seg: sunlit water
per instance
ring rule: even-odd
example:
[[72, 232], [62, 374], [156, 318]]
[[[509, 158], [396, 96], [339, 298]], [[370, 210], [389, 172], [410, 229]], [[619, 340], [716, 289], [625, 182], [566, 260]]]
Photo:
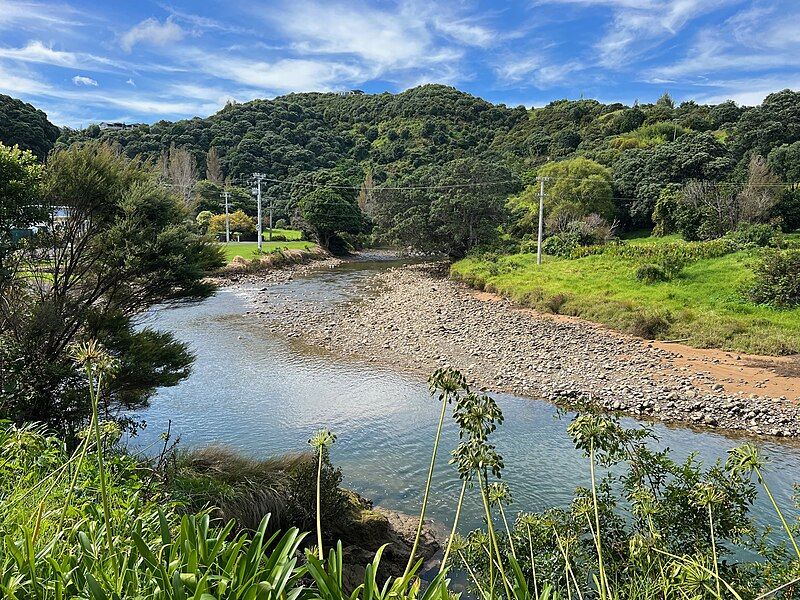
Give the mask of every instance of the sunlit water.
[[[242, 295], [224, 289], [203, 303], [153, 311], [144, 321], [148, 325], [171, 331], [181, 340], [187, 342], [198, 357], [191, 376], [178, 386], [160, 390], [149, 408], [135, 415], [149, 424], [132, 443], [143, 448], [153, 448], [170, 421], [184, 448], [220, 441], [256, 458], [308, 448], [306, 441], [317, 428], [328, 427], [338, 435], [331, 458], [343, 471], [345, 484], [380, 505], [410, 513], [417, 512], [428, 466], [439, 405], [431, 399], [422, 378], [302, 349], [244, 314], [253, 308]], [[537, 510], [568, 504], [576, 486], [588, 484], [588, 464], [581, 454], [574, 450], [565, 431], [568, 421], [556, 418], [556, 408], [546, 402], [497, 393], [506, 421], [494, 435], [497, 447], [505, 459], [505, 474], [518, 510]], [[295, 301], [330, 304], [359, 296], [369, 275], [387, 263], [362, 262], [315, 274], [281, 285], [281, 296], [288, 294]], [[671, 448], [679, 459], [693, 452], [708, 465], [741, 441], [718, 433], [655, 425], [660, 444]], [[757, 441], [771, 460], [767, 478], [783, 508], [792, 506], [793, 483], [800, 480], [800, 447], [792, 442]], [[429, 515], [442, 526], [449, 525], [460, 486], [452, 466], [447, 464], [448, 453], [457, 443], [456, 429], [448, 422], [440, 449]], [[463, 508], [463, 530], [481, 525], [481, 509], [475, 497]], [[754, 511], [760, 523], [775, 523], [774, 513], [762, 495]], [[282, 301], [273, 292], [272, 301]]]

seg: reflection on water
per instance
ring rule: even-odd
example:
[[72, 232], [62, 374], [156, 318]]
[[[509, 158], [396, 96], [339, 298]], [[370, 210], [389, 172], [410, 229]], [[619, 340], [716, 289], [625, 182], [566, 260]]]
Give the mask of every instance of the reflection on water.
[[[345, 484], [381, 505], [411, 513], [417, 512], [439, 409], [421, 379], [380, 368], [302, 351], [243, 314], [252, 307], [235, 292], [224, 290], [203, 303], [153, 312], [146, 324], [172, 331], [198, 355], [193, 374], [177, 387], [160, 390], [149, 408], [135, 415], [149, 423], [136, 442], [143, 447], [155, 443], [170, 419], [185, 448], [220, 441], [256, 457], [306, 449], [306, 441], [317, 428], [328, 427], [339, 437], [332, 450], [333, 461], [343, 469]], [[567, 505], [576, 486], [588, 484], [587, 463], [571, 444], [565, 432], [567, 421], [557, 419], [554, 407], [545, 402], [497, 394], [506, 421], [495, 434], [495, 441], [506, 462], [505, 475], [520, 511]], [[358, 263], [282, 284], [284, 293], [299, 301], [329, 303], [349, 297], [377, 266], [367, 263]], [[655, 430], [664, 445], [673, 449], [679, 458], [694, 452], [706, 463], [723, 457], [737, 441], [719, 434], [656, 425]], [[460, 484], [446, 454], [457, 442], [455, 428], [449, 423], [444, 434], [429, 516], [446, 525], [451, 519]], [[784, 507], [792, 506], [792, 483], [800, 479], [800, 449], [794, 444], [759, 442], [772, 460], [767, 479]], [[477, 501], [464, 507], [464, 529], [480, 525], [480, 508]], [[760, 497], [756, 512], [761, 522], [775, 520], [765, 500]], [[272, 302], [281, 301], [272, 293]]]

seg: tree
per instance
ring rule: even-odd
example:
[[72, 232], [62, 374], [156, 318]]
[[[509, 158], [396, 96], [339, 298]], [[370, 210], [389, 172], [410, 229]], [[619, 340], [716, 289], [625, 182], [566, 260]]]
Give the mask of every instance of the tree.
[[229, 212], [241, 210], [250, 216], [256, 216], [256, 205], [249, 190], [241, 187], [229, 185], [224, 186], [208, 180], [200, 180], [195, 186], [193, 192], [193, 205], [198, 212], [205, 211], [210, 211], [215, 214], [224, 209], [223, 191], [227, 190], [229, 194]]
[[195, 220], [201, 233], [205, 234], [208, 232], [211, 219], [214, 216], [212, 212], [207, 210], [203, 210], [198, 213]]
[[[228, 215], [231, 234], [236, 231], [246, 237], [254, 236], [257, 228], [255, 220], [240, 210], [236, 210]], [[209, 219], [207, 232], [212, 235], [224, 232], [226, 231], [226, 214], [216, 214]]]
[[670, 141], [650, 147], [625, 150], [614, 163], [613, 178], [617, 196], [624, 198], [620, 215], [635, 226], [646, 226], [650, 224], [656, 201], [662, 189], [671, 183], [683, 184], [691, 180], [718, 180], [731, 169], [733, 163], [729, 156], [727, 148], [710, 133], [687, 133], [674, 141]]
[[7, 262], [10, 254], [15, 248], [15, 236], [44, 218], [45, 214], [41, 208], [40, 188], [42, 168], [31, 151], [21, 150], [16, 146], [8, 147], [0, 142], [0, 280], [9, 275]]
[[771, 169], [785, 182], [796, 184], [800, 182], [800, 140], [791, 144], [784, 144], [774, 149], [769, 153], [768, 162]]
[[220, 165], [218, 153], [216, 147], [212, 146], [208, 151], [206, 157], [206, 179], [209, 181], [218, 185], [222, 185], [224, 181], [222, 170]]
[[166, 333], [134, 328], [132, 319], [153, 304], [207, 297], [215, 288], [203, 278], [208, 270], [224, 264], [219, 247], [194, 232], [183, 203], [155, 181], [149, 169], [114, 152], [108, 147], [97, 142], [52, 153], [45, 170], [42, 199], [48, 214], [47, 224], [15, 255], [11, 276], [2, 281], [0, 312], [0, 347], [3, 390], [0, 417], [19, 421], [43, 421], [68, 433], [75, 433], [90, 412], [84, 382], [69, 355], [71, 346], [80, 339], [98, 339], [122, 364], [104, 401], [106, 410], [142, 406], [157, 386], [173, 385], [188, 375], [193, 358], [187, 347]]
[[370, 214], [383, 233], [381, 239], [390, 243], [410, 246], [423, 251], [444, 253], [459, 258], [477, 245], [493, 243], [507, 215], [505, 205], [508, 194], [521, 189], [520, 180], [508, 169], [495, 160], [481, 160], [473, 158], [453, 160], [439, 168], [429, 167], [418, 171], [415, 175], [389, 181], [385, 189], [378, 188], [374, 191], [376, 209]]
[[767, 222], [770, 218], [783, 193], [783, 186], [779, 178], [772, 173], [766, 161], [762, 156], [755, 155], [751, 158], [748, 168], [748, 178], [744, 188], [737, 194], [738, 208], [738, 221], [748, 223], [760, 223]]
[[186, 206], [191, 207], [192, 192], [198, 180], [197, 168], [193, 157], [186, 149], [177, 147], [173, 141], [168, 151], [162, 158], [162, 173], [164, 177], [175, 190], [183, 199]]
[[614, 209], [610, 170], [594, 161], [581, 157], [573, 159], [546, 164], [539, 171], [539, 176], [548, 178], [545, 184], [546, 192], [545, 208], [551, 213], [568, 212], [578, 218], [594, 213], [606, 218], [612, 216]]
[[363, 216], [357, 204], [354, 200], [346, 198], [336, 191], [328, 188], [320, 188], [311, 192], [302, 198], [299, 204], [300, 215], [319, 244], [326, 249], [331, 249], [332, 243], [338, 234], [346, 233], [353, 234], [361, 232], [364, 224]]

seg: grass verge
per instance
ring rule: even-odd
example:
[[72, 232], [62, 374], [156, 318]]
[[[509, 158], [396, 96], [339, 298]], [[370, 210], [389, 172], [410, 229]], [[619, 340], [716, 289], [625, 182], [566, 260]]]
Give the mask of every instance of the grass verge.
[[757, 259], [757, 251], [741, 251], [716, 258], [699, 260], [686, 266], [677, 278], [649, 285], [636, 279], [635, 272], [639, 262], [617, 256], [597, 255], [571, 260], [547, 257], [541, 266], [536, 265], [536, 254], [520, 254], [490, 258], [468, 258], [453, 264], [450, 275], [473, 287], [505, 296], [520, 304], [540, 311], [576, 316], [648, 339], [681, 340], [692, 346], [768, 355], [788, 355], [800, 353], [800, 309], [780, 310], [749, 303], [740, 292], [752, 276], [752, 267]]

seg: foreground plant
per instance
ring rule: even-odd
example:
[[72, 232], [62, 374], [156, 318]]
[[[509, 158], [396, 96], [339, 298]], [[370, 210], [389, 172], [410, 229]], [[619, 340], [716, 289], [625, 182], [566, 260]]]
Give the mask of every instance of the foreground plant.
[[309, 440], [309, 444], [314, 448], [317, 454], [316, 504], [316, 521], [317, 531], [318, 553], [319, 559], [323, 560], [324, 556], [322, 536], [322, 529], [321, 518], [322, 508], [321, 506], [322, 470], [325, 458], [330, 446], [335, 442], [336, 436], [329, 430], [325, 429], [319, 431]]
[[441, 410], [434, 439], [434, 443], [421, 506], [418, 524], [408, 562], [405, 569], [405, 575], [411, 572], [419, 543], [423, 526], [438, 449], [447, 406], [463, 391], [469, 391], [465, 377], [458, 371], [449, 367], [445, 367], [436, 370], [428, 381], [430, 392], [432, 396], [438, 395], [438, 399], [441, 404]]

